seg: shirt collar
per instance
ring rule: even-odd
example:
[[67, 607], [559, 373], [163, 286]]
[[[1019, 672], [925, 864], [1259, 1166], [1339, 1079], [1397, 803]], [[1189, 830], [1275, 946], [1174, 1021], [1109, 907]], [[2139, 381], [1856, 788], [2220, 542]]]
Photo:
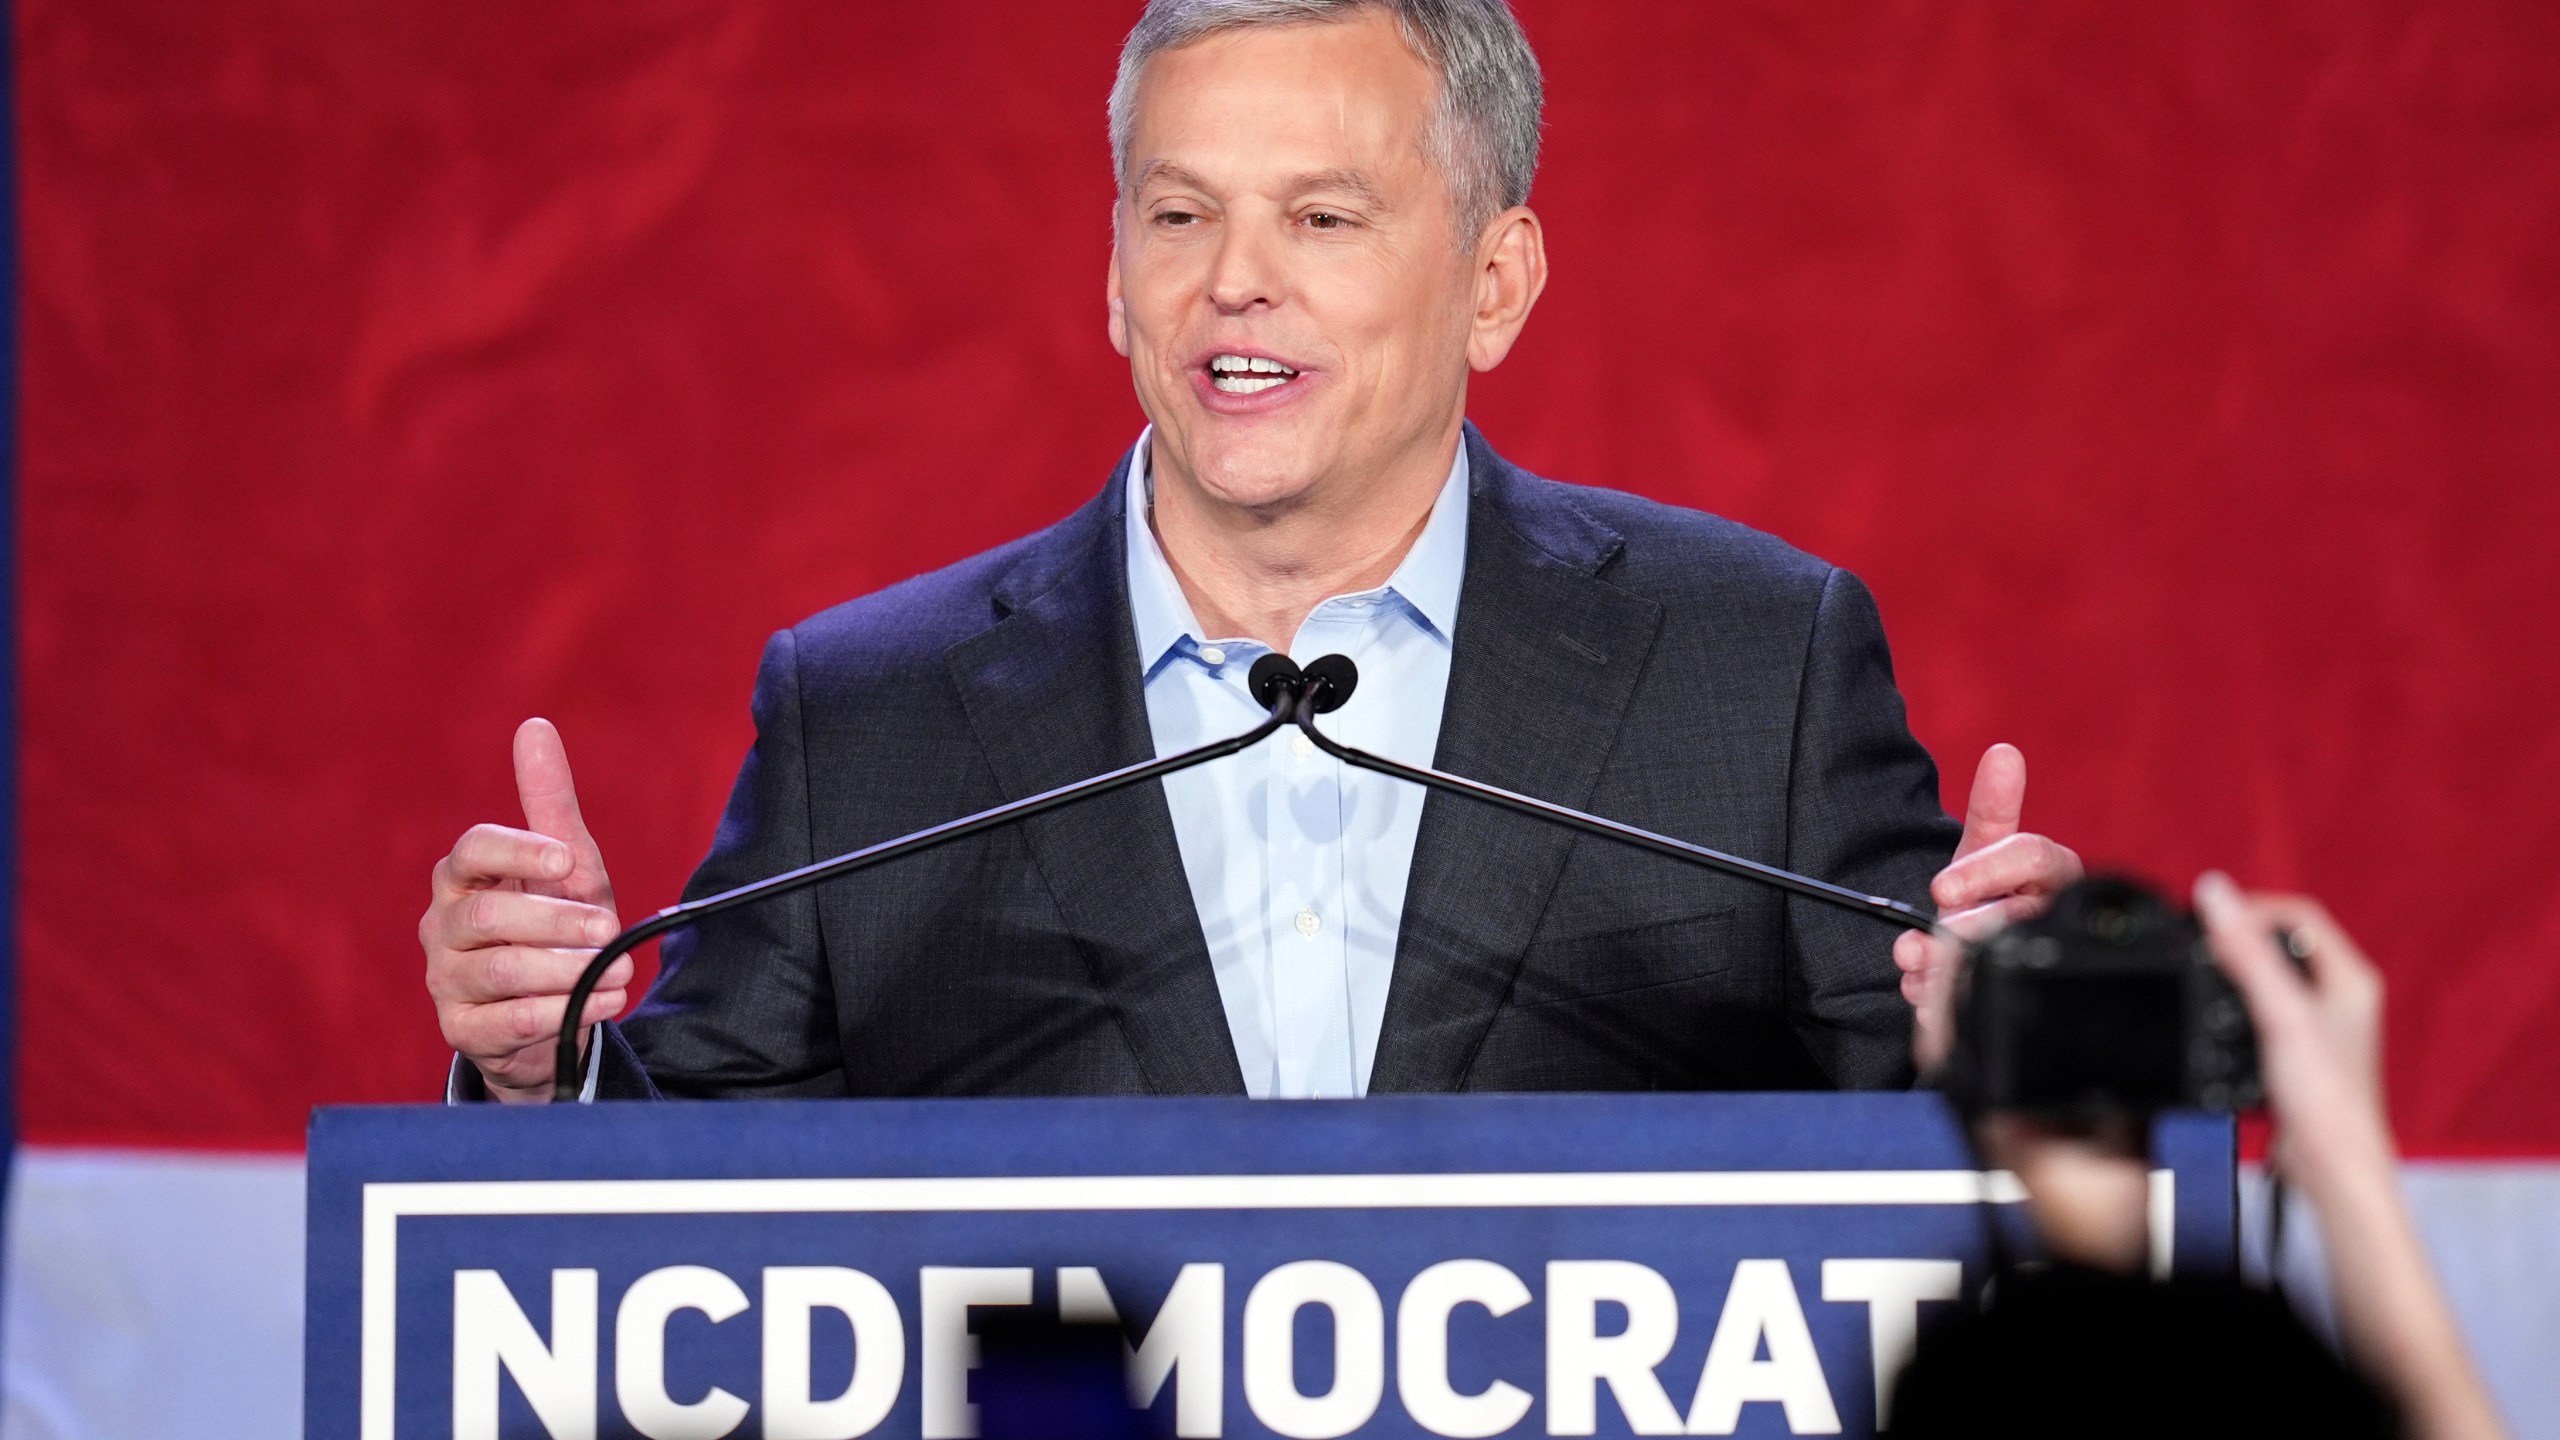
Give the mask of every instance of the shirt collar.
[[1128, 582], [1143, 677], [1151, 677], [1164, 658], [1184, 642], [1204, 639], [1195, 615], [1164, 554], [1148, 517], [1152, 507], [1152, 479], [1149, 468], [1152, 428], [1143, 429], [1132, 456], [1124, 497]]
[[[1128, 582], [1142, 674], [1150, 676], [1166, 656], [1188, 641], [1195, 646], [1217, 637], [1205, 636], [1149, 521], [1153, 495], [1150, 455], [1152, 428], [1141, 432], [1133, 453], [1124, 497]], [[1462, 441], [1422, 533], [1381, 589], [1398, 597], [1446, 644], [1452, 641], [1464, 572], [1471, 468], [1466, 446]]]

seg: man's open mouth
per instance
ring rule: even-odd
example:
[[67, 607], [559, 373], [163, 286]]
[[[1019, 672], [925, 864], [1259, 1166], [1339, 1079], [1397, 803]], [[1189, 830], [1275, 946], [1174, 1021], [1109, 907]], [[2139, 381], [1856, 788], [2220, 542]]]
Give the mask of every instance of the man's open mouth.
[[1264, 358], [1222, 354], [1211, 357], [1208, 367], [1214, 389], [1221, 393], [1236, 395], [1251, 395], [1283, 385], [1296, 378], [1299, 373], [1275, 361]]

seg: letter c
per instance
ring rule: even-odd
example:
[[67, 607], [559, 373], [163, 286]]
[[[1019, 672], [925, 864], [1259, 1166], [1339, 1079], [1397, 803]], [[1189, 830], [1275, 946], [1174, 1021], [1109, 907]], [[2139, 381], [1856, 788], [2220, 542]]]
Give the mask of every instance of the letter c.
[[626, 1420], [648, 1440], [719, 1440], [736, 1429], [750, 1410], [747, 1401], [715, 1385], [698, 1401], [676, 1402], [665, 1387], [666, 1325], [676, 1310], [699, 1309], [717, 1324], [747, 1309], [750, 1302], [737, 1283], [721, 1271], [700, 1266], [682, 1265], [658, 1269], [641, 1276], [625, 1293], [616, 1314], [616, 1396]]
[[1447, 1378], [1448, 1321], [1458, 1304], [1477, 1303], [1497, 1317], [1512, 1313], [1531, 1301], [1531, 1292], [1517, 1274], [1496, 1263], [1476, 1258], [1444, 1261], [1423, 1270], [1406, 1286], [1398, 1310], [1398, 1388], [1404, 1407], [1414, 1421], [1433, 1434], [1475, 1440], [1500, 1434], [1518, 1424], [1532, 1405], [1531, 1395], [1506, 1381], [1496, 1380], [1482, 1393], [1467, 1395], [1455, 1391]]

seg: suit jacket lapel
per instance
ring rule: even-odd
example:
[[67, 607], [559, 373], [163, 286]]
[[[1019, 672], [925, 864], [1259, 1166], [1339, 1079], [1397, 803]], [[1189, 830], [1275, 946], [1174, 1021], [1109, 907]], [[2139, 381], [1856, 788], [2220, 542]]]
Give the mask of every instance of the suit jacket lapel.
[[[1153, 756], [1127, 591], [1122, 508], [1128, 465], [1126, 456], [1103, 494], [1040, 540], [996, 587], [1000, 623], [948, 651], [947, 660], [980, 745], [1008, 802]], [[1084, 950], [1153, 1088], [1160, 1093], [1243, 1093], [1243, 1080], [1161, 784], [1149, 782], [1036, 818], [1019, 827], [1074, 938]]]
[[[1620, 536], [1573, 504], [1569, 490], [1536, 482], [1502, 461], [1471, 425], [1465, 430], [1473, 478], [1465, 578], [1435, 767], [1562, 804], [1583, 807], [1595, 787], [1655, 637], [1659, 606], [1596, 577], [1621, 546]], [[1436, 792], [1425, 801], [1406, 896], [1389, 996], [1370, 1086], [1372, 1093], [1459, 1089], [1543, 914], [1575, 837], [1559, 828]]]

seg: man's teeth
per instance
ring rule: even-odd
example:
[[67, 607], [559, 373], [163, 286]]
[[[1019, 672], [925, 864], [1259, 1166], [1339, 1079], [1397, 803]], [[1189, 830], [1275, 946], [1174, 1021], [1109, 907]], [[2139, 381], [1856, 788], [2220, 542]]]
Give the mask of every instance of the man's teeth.
[[1268, 358], [1230, 355], [1220, 355], [1212, 358], [1209, 364], [1214, 389], [1222, 393], [1244, 395], [1257, 393], [1285, 383], [1298, 373]]

